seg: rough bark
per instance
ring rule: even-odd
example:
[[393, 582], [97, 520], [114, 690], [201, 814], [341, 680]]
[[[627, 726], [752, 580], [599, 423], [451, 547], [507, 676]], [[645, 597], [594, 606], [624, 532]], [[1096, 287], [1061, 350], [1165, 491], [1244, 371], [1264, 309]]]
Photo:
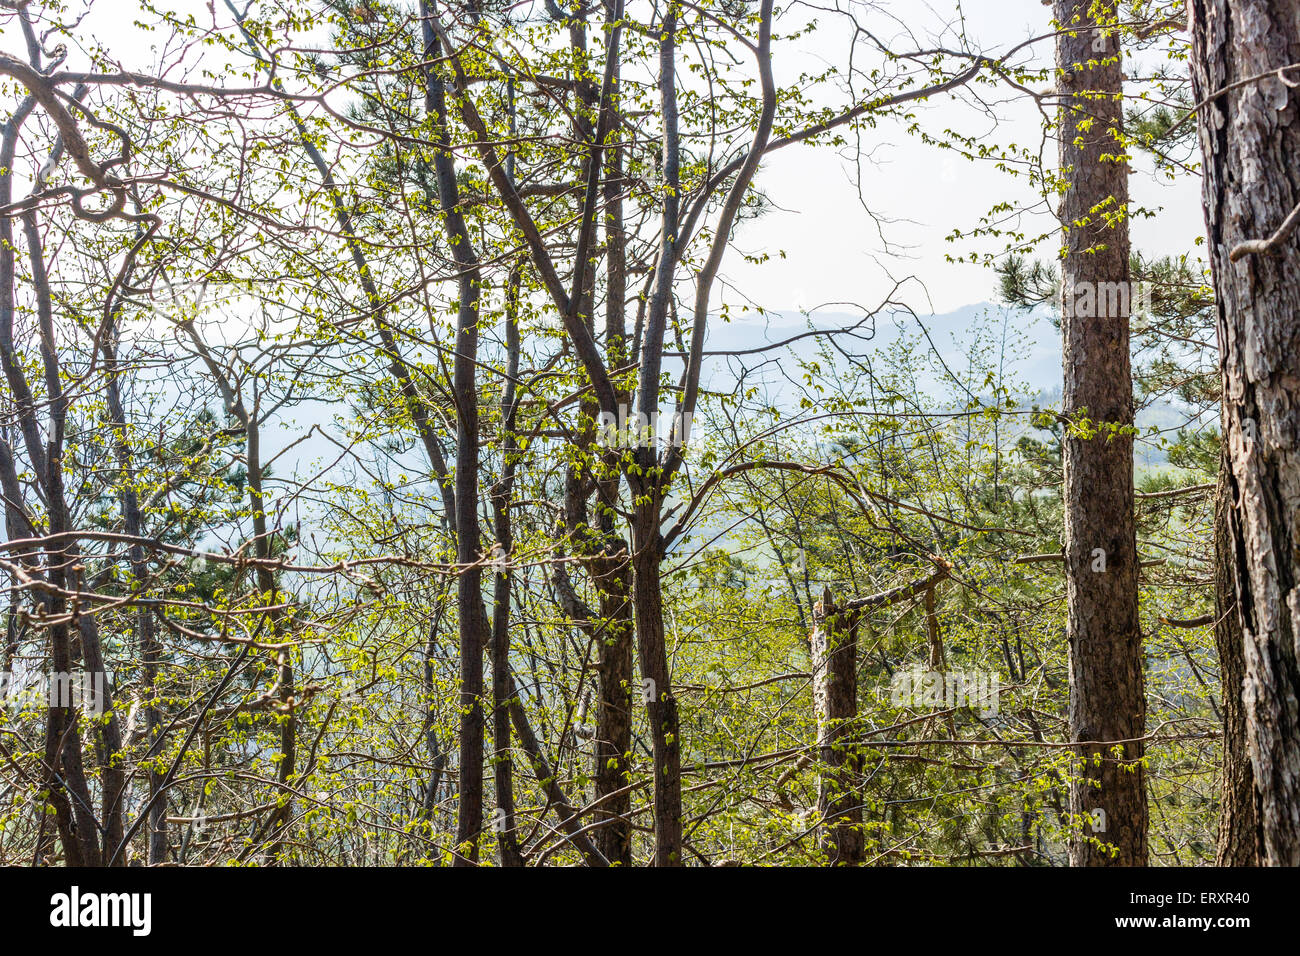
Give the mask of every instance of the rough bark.
[[857, 712], [857, 614], [835, 606], [831, 590], [825, 589], [821, 602], [814, 606], [813, 616], [815, 625], [812, 635], [813, 690], [817, 729], [817, 744], [821, 770], [817, 806], [819, 817], [823, 822], [823, 845], [831, 865], [847, 866], [860, 865], [864, 858], [861, 800], [859, 796], [860, 760], [851, 743]]
[[1146, 865], [1148, 811], [1143, 767], [1145, 711], [1142, 646], [1139, 627], [1132, 449], [1133, 405], [1129, 340], [1128, 164], [1122, 160], [1122, 69], [1117, 35], [1097, 26], [1098, 20], [1114, 22], [1115, 2], [1094, 5], [1091, 0], [1056, 0], [1055, 17], [1066, 31], [1056, 41], [1061, 104], [1060, 161], [1067, 185], [1059, 211], [1066, 238], [1062, 263], [1063, 411], [1072, 424], [1064, 441], [1064, 521], [1070, 670], [1070, 739], [1100, 742], [1077, 749], [1084, 765], [1071, 790], [1071, 811], [1077, 826], [1071, 848], [1072, 865]]
[[1237, 607], [1233, 574], [1233, 549], [1229, 521], [1232, 505], [1226, 454], [1221, 461], [1216, 489], [1214, 523], [1215, 547], [1215, 618], [1214, 635], [1219, 658], [1222, 699], [1223, 746], [1221, 801], [1216, 857], [1217, 866], [1254, 866], [1259, 864], [1258, 831], [1254, 800], [1254, 780], [1246, 740], [1246, 717], [1242, 701], [1245, 672], [1241, 625]]
[[1300, 111], [1295, 93], [1275, 72], [1300, 60], [1300, 0], [1191, 0], [1192, 76], [1199, 108], [1197, 122], [1204, 162], [1203, 201], [1217, 302], [1225, 441], [1229, 460], [1231, 565], [1240, 612], [1244, 666], [1242, 694], [1247, 746], [1253, 771], [1262, 858], [1266, 865], [1300, 866], [1300, 670], [1296, 643], [1300, 632], [1300, 593], [1296, 588], [1296, 550], [1300, 543], [1300, 363], [1300, 284], [1300, 251], [1294, 233], [1277, 232], [1300, 201]]

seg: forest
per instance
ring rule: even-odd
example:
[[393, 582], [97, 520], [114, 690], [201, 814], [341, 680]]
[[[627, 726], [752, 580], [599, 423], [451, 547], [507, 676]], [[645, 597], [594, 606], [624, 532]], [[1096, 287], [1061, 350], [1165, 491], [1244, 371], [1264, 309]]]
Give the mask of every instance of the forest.
[[1300, 68], [1299, 0], [135, 0], [0, 0], [0, 616], [0, 865], [16, 867], [1292, 867], [1300, 865]]

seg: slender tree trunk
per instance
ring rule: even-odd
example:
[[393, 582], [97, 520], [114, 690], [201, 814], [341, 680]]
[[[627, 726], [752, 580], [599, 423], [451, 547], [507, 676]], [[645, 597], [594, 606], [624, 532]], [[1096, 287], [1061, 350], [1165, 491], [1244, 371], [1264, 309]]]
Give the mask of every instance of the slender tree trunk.
[[[494, 824], [502, 867], [515, 867], [525, 865], [518, 844], [513, 784], [513, 762], [511, 756], [511, 725], [510, 704], [511, 688], [509, 657], [509, 615], [512, 583], [509, 571], [498, 571], [494, 576], [494, 598], [491, 654], [493, 683], [493, 765], [498, 813]], [[505, 505], [495, 506], [497, 539], [508, 555], [511, 546]]]
[[[601, 618], [597, 665], [599, 683], [593, 755], [595, 819], [600, 824], [593, 834], [595, 845], [611, 864], [627, 866], [632, 864], [631, 792], [629, 788], [634, 674], [633, 574], [627, 542], [615, 531], [615, 508], [619, 486], [615, 453], [606, 458], [606, 473], [615, 477], [596, 480], [596, 524], [600, 531], [600, 551], [587, 565], [597, 591]], [[623, 128], [618, 124], [606, 123], [612, 130], [604, 151], [603, 214], [606, 269], [605, 335], [608, 367], [616, 370], [628, 363], [626, 335], [627, 265], [623, 204], [624, 176]], [[619, 60], [615, 55], [611, 65], [607, 108], [615, 115], [622, 108], [619, 93]], [[606, 22], [613, 22], [622, 18], [622, 0], [606, 0]], [[621, 405], [626, 407], [631, 398], [624, 388], [616, 392]]]
[[1115, 0], [1056, 0], [1055, 16], [1061, 27], [1077, 31], [1057, 37], [1057, 64], [1062, 98], [1060, 165], [1068, 184], [1059, 211], [1066, 236], [1062, 266], [1063, 410], [1070, 423], [1064, 443], [1065, 542], [1070, 670], [1069, 730], [1073, 741], [1099, 742], [1077, 749], [1084, 766], [1071, 791], [1071, 810], [1076, 827], [1070, 861], [1077, 866], [1146, 865], [1148, 810], [1143, 766], [1145, 721], [1143, 657], [1138, 615], [1138, 577], [1133, 494], [1133, 404], [1129, 342], [1128, 163], [1113, 157], [1124, 155], [1121, 94], [1123, 77], [1118, 36], [1096, 24], [1114, 21]]
[[529, 758], [536, 778], [546, 792], [550, 804], [559, 820], [560, 829], [567, 841], [579, 851], [590, 866], [596, 867], [605, 866], [608, 862], [595, 846], [559, 783], [557, 776], [530, 724], [511, 675], [507, 669], [506, 695], [510, 702], [511, 719], [515, 733]]
[[1240, 613], [1244, 667], [1241, 689], [1246, 742], [1253, 773], [1262, 862], [1275, 866], [1300, 866], [1300, 665], [1297, 661], [1300, 618], [1296, 552], [1300, 545], [1300, 283], [1300, 246], [1283, 227], [1300, 201], [1300, 106], [1294, 91], [1275, 72], [1300, 61], [1300, 0], [1191, 0], [1192, 71], [1204, 165], [1203, 198], [1218, 313], [1224, 432], [1228, 458], [1230, 561]]
[[680, 764], [680, 730], [677, 703], [672, 692], [666, 647], [661, 576], [662, 545], [659, 529], [659, 502], [657, 493], [647, 490], [637, 482], [636, 497], [650, 499], [635, 509], [633, 525], [633, 595], [639, 659], [650, 728], [654, 763], [654, 792], [655, 866], [677, 866], [682, 864], [683, 839]]
[[491, 494], [494, 531], [499, 552], [495, 556], [502, 564], [494, 575], [494, 588], [491, 645], [493, 688], [493, 762], [497, 807], [497, 816], [494, 823], [502, 866], [512, 867], [524, 865], [517, 838], [511, 750], [509, 623], [513, 576], [507, 564], [513, 549], [513, 529], [510, 512], [518, 446], [515, 434], [516, 396], [521, 347], [517, 316], [520, 275], [517, 268], [512, 270], [508, 281], [506, 310], [507, 372], [502, 394], [502, 476]]
[[[255, 403], [251, 414], [244, 410], [242, 400], [236, 406], [246, 432], [246, 456], [254, 538], [254, 552], [259, 561], [254, 578], [263, 600], [273, 608], [267, 612], [273, 641], [278, 644], [288, 639], [281, 611], [274, 606], [281, 604], [277, 578], [267, 563], [272, 558], [272, 544], [266, 511], [269, 505], [264, 489], [260, 449], [260, 410]], [[280, 747], [276, 778], [281, 787], [276, 797], [280, 802], [269, 821], [267, 850], [263, 858], [269, 866], [277, 863], [282, 847], [282, 839], [292, 814], [292, 803], [289, 787], [296, 771], [297, 721], [292, 652], [289, 647], [277, 651], [276, 692], [279, 714]]]
[[[435, 668], [438, 655], [438, 631], [441, 621], [443, 596], [439, 595], [439, 610], [429, 628], [429, 635], [424, 646], [424, 659], [422, 665], [422, 679], [424, 715], [421, 728], [430, 765], [429, 776], [424, 786], [418, 816], [424, 824], [418, 831], [427, 842], [432, 836], [434, 812], [448, 757], [437, 735], [437, 712], [435, 706]], [[433, 856], [434, 865], [440, 865], [439, 857]]]
[[[77, 623], [83, 652], [84, 672], [93, 691], [97, 721], [95, 725], [96, 757], [100, 772], [101, 810], [100, 814], [103, 848], [102, 864], [106, 866], [124, 866], [126, 859], [126, 848], [123, 842], [125, 778], [122, 767], [122, 742], [120, 721], [116, 712], [95, 614], [82, 612]], [[73, 584], [73, 590], [80, 591], [82, 576], [77, 572], [68, 578]], [[78, 549], [70, 548], [69, 553], [77, 566], [82, 562]]]
[[631, 792], [629, 788], [629, 761], [632, 745], [632, 720], [634, 667], [632, 605], [632, 572], [626, 545], [619, 541], [609, 545], [591, 564], [600, 601], [601, 629], [598, 638], [597, 668], [599, 684], [594, 743], [594, 819], [601, 824], [594, 834], [595, 845], [611, 864], [632, 865]]
[[[476, 509], [478, 456], [477, 395], [475, 386], [479, 268], [460, 209], [451, 154], [440, 150], [435, 161], [441, 201], [461, 269], [461, 297], [454, 381], [458, 408], [472, 410], [472, 437], [463, 414], [458, 417], [458, 452], [455, 490], [443, 499], [455, 502], [453, 531], [462, 565], [470, 554], [473, 559], [457, 579], [461, 645], [462, 717], [459, 737], [462, 765], [457, 833], [469, 836], [458, 841], [467, 851], [456, 855], [454, 866], [476, 863], [483, 810], [483, 751], [482, 658], [489, 626], [481, 590], [481, 568], [477, 548], [479, 529]], [[510, 669], [507, 637], [509, 593], [498, 590], [492, 631], [494, 704], [507, 706], [511, 726], [559, 818], [561, 830], [592, 867], [608, 863], [585, 832], [577, 813], [564, 793], [527, 718]], [[426, 73], [426, 106], [444, 136], [446, 128], [445, 94], [441, 82], [431, 70]], [[504, 532], [503, 550], [507, 555], [510, 547], [508, 513], [505, 508], [514, 471], [510, 466], [495, 497], [502, 505], [501, 518], [506, 524], [495, 523], [498, 533]], [[502, 405], [510, 410], [505, 423], [507, 461], [514, 454], [513, 427], [514, 397], [511, 388]], [[509, 820], [513, 814], [512, 764], [503, 769], [508, 788], [498, 794]], [[499, 746], [509, 735], [499, 710], [494, 719], [494, 736]], [[508, 382], [516, 380], [519, 345], [508, 330], [513, 358]], [[424, 22], [426, 48], [432, 57], [437, 44], [428, 18]], [[517, 847], [506, 852], [522, 864], [522, 855]], [[473, 779], [468, 782], [463, 768], [468, 757]], [[516, 276], [510, 282], [510, 295], [517, 295]], [[474, 467], [465, 475], [461, 466], [472, 461]], [[477, 691], [467, 695], [465, 688], [472, 685]], [[476, 543], [472, 548], [465, 547], [466, 538]]]
[[[683, 861], [680, 761], [680, 732], [677, 705], [672, 693], [667, 657], [660, 564], [663, 554], [661, 522], [664, 470], [657, 458], [656, 442], [638, 443], [634, 451], [638, 474], [626, 476], [634, 502], [632, 525], [633, 598], [638, 653], [652, 741], [654, 764], [654, 792], [655, 866], [679, 866]], [[663, 347], [677, 261], [675, 242], [680, 226], [680, 151], [676, 78], [676, 7], [667, 7], [659, 38], [659, 88], [663, 127], [661, 152], [663, 181], [660, 242], [645, 333], [645, 346], [640, 356], [636, 411], [641, 422], [650, 423], [658, 416]]]
[[[104, 862], [104, 844], [121, 837], [122, 773], [117, 764], [120, 738], [93, 616], [88, 615], [77, 622], [86, 669], [108, 715], [97, 727], [101, 771], [102, 820], [96, 818], [84, 769], [78, 714], [72, 700], [72, 669], [76, 656], [66, 618], [50, 627], [50, 676], [58, 685], [48, 710], [45, 747], [45, 787], [54, 810], [67, 864], [97, 867]], [[0, 359], [32, 465], [44, 490], [49, 534], [58, 535], [72, 530], [64, 486], [63, 459], [68, 398], [63, 389], [53, 324], [52, 300], [34, 210], [22, 217], [29, 255], [39, 328], [40, 350], [48, 412], [48, 430], [42, 441], [36, 403], [13, 341], [15, 248], [11, 217], [0, 217]], [[70, 543], [48, 553], [45, 577], [53, 591], [36, 601], [38, 610], [57, 618], [69, 609], [66, 594], [78, 589], [80, 560], [76, 547]], [[18, 128], [30, 109], [29, 97], [5, 126], [0, 149], [0, 202], [12, 196], [12, 167]], [[0, 464], [6, 474], [6, 493], [21, 507], [23, 493], [18, 489], [12, 456], [6, 451]]]
[[813, 607], [814, 629], [811, 636], [814, 701], [817, 726], [818, 755], [821, 768], [817, 806], [823, 829], [823, 845], [833, 866], [860, 866], [864, 858], [861, 800], [859, 796], [860, 760], [851, 742], [857, 715], [857, 625], [854, 615], [836, 607], [831, 591], [827, 587], [821, 601]]
[[478, 320], [481, 277], [479, 261], [461, 209], [454, 158], [450, 150], [445, 86], [435, 67], [440, 45], [434, 32], [428, 2], [420, 0], [425, 58], [425, 106], [434, 128], [434, 163], [439, 201], [452, 254], [459, 269], [457, 331], [453, 369], [453, 388], [457, 417], [457, 454], [455, 472], [455, 526], [458, 564], [457, 601], [459, 612], [461, 707], [458, 823], [456, 865], [477, 864], [483, 821], [484, 736], [483, 659], [489, 626], [483, 599], [478, 508], [480, 446], [477, 377]]
[[[110, 323], [104, 331], [100, 348], [103, 355], [107, 385], [105, 395], [110, 425], [114, 433], [113, 445], [118, 467], [124, 532], [135, 538], [143, 537], [143, 524], [138, 495], [135, 489], [135, 475], [120, 381], [117, 347], [119, 336], [120, 303], [115, 303], [110, 313]], [[142, 663], [141, 695], [145, 708], [147, 757], [156, 762], [164, 741], [162, 722], [157, 700], [157, 681], [161, 652], [151, 606], [143, 605], [136, 611], [136, 635]], [[165, 862], [169, 847], [167, 824], [167, 799], [160, 791], [164, 774], [158, 766], [152, 765], [148, 773], [149, 816], [146, 858], [149, 865], [158, 865]], [[136, 542], [126, 550], [134, 587], [146, 588], [149, 574], [143, 546]]]
[[[460, 755], [460, 796], [457, 842], [461, 849], [456, 862], [477, 862], [483, 819], [484, 680], [483, 667], [486, 621], [483, 599], [478, 504], [479, 433], [476, 376], [478, 297], [478, 277], [462, 279], [453, 378], [453, 386], [457, 407], [457, 455], [455, 473], [456, 495], [457, 560], [460, 568], [456, 589], [459, 612], [461, 702]], [[448, 174], [440, 170], [439, 181], [444, 181]]]

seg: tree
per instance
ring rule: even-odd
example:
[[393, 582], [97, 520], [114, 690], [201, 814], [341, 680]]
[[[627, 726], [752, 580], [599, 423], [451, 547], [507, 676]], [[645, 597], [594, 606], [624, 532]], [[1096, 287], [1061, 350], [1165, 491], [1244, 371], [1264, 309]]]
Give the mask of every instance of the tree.
[[[896, 132], [973, 154], [986, 144], [930, 122], [922, 101], [950, 92], [986, 108], [985, 89], [1025, 91], [1050, 74], [1018, 59], [1052, 32], [984, 56], [954, 19], [911, 48], [923, 21], [903, 5], [850, 2], [830, 11], [754, 2], [714, 4], [238, 0], [182, 13], [136, 4], [160, 45], [115, 54], [66, 3], [0, 4], [6, 108], [0, 177], [0, 474], [6, 515], [3, 672], [97, 671], [110, 689], [108, 713], [8, 698], [0, 746], [0, 862], [502, 865], [855, 864], [1061, 865], [1071, 751], [1067, 648], [1062, 457], [1128, 435], [1121, 413], [1056, 415], [1019, 379], [1020, 316], [994, 307], [966, 316], [952, 340], [907, 306], [913, 279], [900, 280], [871, 306], [771, 342], [726, 323], [764, 321], [727, 269], [778, 254], [749, 244], [749, 221], [779, 207], [780, 177], [764, 178], [768, 156], [800, 145], [837, 148], [859, 162]], [[1210, 861], [1217, 762], [1241, 757], [1218, 740], [1208, 564], [1215, 435], [1188, 423], [1161, 466], [1143, 470], [1135, 498], [1152, 727], [1145, 778], [1161, 814], [1149, 837], [1153, 860]], [[1190, 296], [1134, 326], [1138, 396], [1176, 393], [1195, 414], [1219, 399], [1187, 341], [1199, 339], [1209, 300]], [[1132, 261], [1168, 289], [1201, 286], [1196, 269]], [[811, 68], [806, 39], [839, 42], [850, 48]], [[1075, 106], [1096, 113], [1094, 84], [1084, 70]], [[1115, 164], [1088, 153], [1083, 165], [1103, 180]], [[1086, 240], [1102, 254], [1121, 218]], [[1071, 343], [1087, 331], [1072, 292]]]
[[817, 717], [819, 760], [826, 768], [819, 785], [818, 808], [826, 834], [824, 841], [830, 865], [856, 866], [864, 861], [864, 841], [862, 833], [861, 760], [854, 742], [857, 712], [858, 625], [853, 611], [836, 607], [831, 590], [827, 587], [820, 602], [814, 606], [813, 617], [816, 625], [811, 636], [815, 709]]
[[1129, 334], [1130, 294], [1127, 166], [1121, 101], [1123, 70], [1113, 1], [1056, 0], [1057, 64], [1062, 105], [1060, 152], [1063, 192], [1059, 213], [1066, 236], [1062, 259], [1063, 413], [1069, 423], [1064, 449], [1065, 544], [1070, 658], [1070, 734], [1078, 746], [1083, 771], [1071, 788], [1071, 813], [1078, 832], [1070, 852], [1073, 865], [1145, 865], [1147, 861], [1147, 801], [1143, 761], [1145, 729], [1144, 660], [1138, 618], [1138, 571], [1133, 492], [1133, 405]]
[[1300, 213], [1291, 160], [1300, 142], [1300, 120], [1287, 76], [1300, 58], [1300, 44], [1292, 28], [1300, 14], [1300, 5], [1288, 0], [1195, 0], [1188, 5], [1192, 32], [1192, 71], [1203, 162], [1203, 200], [1216, 294], [1223, 391], [1222, 429], [1230, 468], [1230, 555], [1244, 654], [1241, 694], [1247, 743], [1254, 780], [1256, 820], [1263, 863], [1274, 866], [1300, 866], [1300, 669], [1295, 638], [1300, 631], [1295, 589], [1300, 513], [1296, 509], [1300, 470], [1293, 416], [1300, 393], [1295, 318], [1300, 298], [1293, 280], [1300, 258], [1293, 232]]

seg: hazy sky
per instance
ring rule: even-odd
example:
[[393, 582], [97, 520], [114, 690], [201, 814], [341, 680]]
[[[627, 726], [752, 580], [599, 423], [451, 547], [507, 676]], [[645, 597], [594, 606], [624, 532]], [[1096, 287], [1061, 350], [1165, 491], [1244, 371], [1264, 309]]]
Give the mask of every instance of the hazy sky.
[[[948, 264], [943, 257], [992, 247], [943, 241], [955, 228], [970, 228], [997, 201], [1034, 202], [1029, 186], [984, 163], [970, 163], [907, 135], [899, 124], [886, 123], [864, 133], [863, 149], [872, 159], [864, 163], [860, 198], [852, 162], [829, 147], [791, 146], [766, 158], [756, 181], [777, 207], [760, 220], [744, 224], [737, 234], [738, 250], [768, 252], [772, 257], [763, 265], [749, 265], [733, 250], [724, 261], [720, 291], [733, 305], [749, 300], [774, 311], [808, 308], [828, 302], [874, 305], [898, 279], [915, 276], [904, 292], [908, 303], [919, 312], [944, 312], [994, 297], [995, 277], [984, 266]], [[1175, 186], [1155, 182], [1141, 158], [1131, 181], [1135, 201], [1162, 209], [1158, 218], [1133, 222], [1134, 247], [1150, 253], [1183, 253], [1203, 230], [1197, 183], [1187, 178]], [[991, 142], [1039, 143], [1042, 136], [1040, 113], [1021, 97], [998, 108], [998, 124], [946, 96], [919, 107], [922, 123], [932, 131], [951, 127]], [[1049, 29], [1050, 9], [1039, 0], [966, 0], [960, 6], [972, 44], [994, 54]], [[163, 41], [161, 33], [145, 37], [130, 24], [137, 0], [98, 0], [78, 32], [92, 35], [131, 65], [147, 65], [149, 44]], [[848, 34], [841, 19], [821, 14], [822, 30], [800, 41], [800, 49], [778, 48], [773, 59], [778, 81], [790, 81], [802, 69], [844, 62]], [[953, 20], [956, 0], [889, 0], [878, 6], [905, 20], [914, 37], [897, 39], [896, 50], [926, 44], [931, 34]], [[210, 23], [207, 0], [171, 0], [163, 5], [193, 12], [199, 23]], [[21, 54], [21, 38], [11, 29], [0, 40], [0, 46]], [[877, 17], [868, 20], [891, 40], [902, 28]], [[1039, 62], [1051, 60], [1051, 40], [1036, 46]], [[845, 98], [828, 89], [818, 101], [844, 104]], [[228, 21], [223, 0], [215, 0], [219, 21]], [[827, 311], [856, 311], [852, 305], [835, 305]], [[885, 251], [880, 229], [895, 247]], [[1033, 233], [1050, 227], [1042, 218]], [[888, 221], [878, 227], [871, 214]]]
[[[815, 306], [824, 301], [848, 300], [870, 305], [894, 284], [886, 276], [921, 278], [935, 312], [944, 313], [965, 304], [994, 298], [995, 278], [986, 267], [946, 264], [943, 256], [989, 247], [943, 241], [956, 228], [971, 228], [995, 202], [1035, 199], [1026, 185], [984, 163], [970, 163], [906, 135], [897, 125], [883, 125], [863, 142], [877, 148], [874, 166], [864, 166], [862, 197], [877, 216], [904, 221], [883, 227], [890, 242], [910, 247], [907, 257], [885, 254], [876, 226], [859, 197], [851, 163], [825, 148], [790, 147], [766, 159], [757, 183], [786, 212], [776, 211], [744, 228], [738, 239], [744, 249], [784, 249], [788, 257], [753, 267], [730, 255], [724, 270], [729, 281], [762, 304], [777, 309]], [[1135, 202], [1162, 209], [1157, 218], [1133, 222], [1133, 247], [1152, 254], [1184, 253], [1204, 230], [1197, 182], [1186, 176], [1176, 186], [1153, 180], [1149, 163], [1139, 156], [1130, 183]], [[963, 4], [969, 33], [985, 48], [997, 52], [1049, 30], [1050, 9], [1037, 0], [968, 0]], [[922, 107], [922, 121], [931, 129], [953, 128], [1003, 143], [1036, 144], [1042, 139], [1040, 113], [1022, 100], [999, 110], [999, 125], [944, 97]], [[917, 312], [930, 311], [920, 286], [911, 285], [908, 299]], [[1040, 60], [1051, 62], [1051, 40], [1037, 45]], [[926, 22], [926, 4], [914, 3], [918, 22]], [[936, 2], [931, 20], [952, 5]], [[829, 30], [825, 41], [833, 51], [837, 37]], [[1034, 233], [1050, 228], [1045, 218]]]

